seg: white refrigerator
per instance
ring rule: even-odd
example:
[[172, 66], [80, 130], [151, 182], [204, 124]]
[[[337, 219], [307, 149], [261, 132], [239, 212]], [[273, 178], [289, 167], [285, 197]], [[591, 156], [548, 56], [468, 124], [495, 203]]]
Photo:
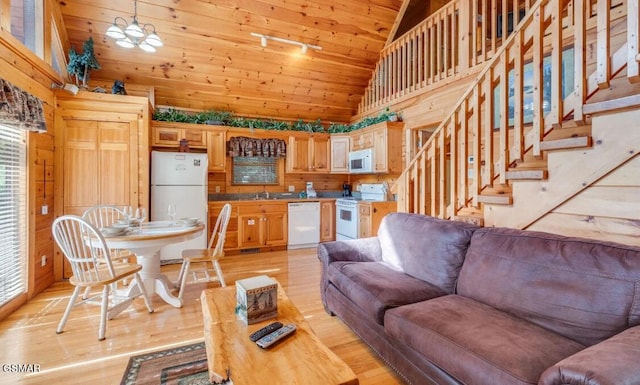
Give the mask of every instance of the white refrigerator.
[[[208, 180], [208, 154], [196, 153], [151, 151], [151, 197], [150, 220], [155, 221], [169, 220], [168, 205], [172, 204], [176, 206], [176, 214], [174, 219], [197, 217], [202, 223], [207, 224], [208, 198], [207, 184]], [[184, 242], [166, 246], [161, 251], [161, 260], [181, 259], [182, 250], [195, 248], [200, 249], [206, 248], [207, 235], [205, 230], [202, 235], [197, 238]]]

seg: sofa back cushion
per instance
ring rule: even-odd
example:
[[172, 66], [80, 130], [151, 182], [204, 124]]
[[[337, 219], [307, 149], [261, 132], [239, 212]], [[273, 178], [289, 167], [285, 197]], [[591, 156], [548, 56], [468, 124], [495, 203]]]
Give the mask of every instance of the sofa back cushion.
[[456, 281], [466, 253], [472, 234], [478, 227], [474, 225], [465, 223], [440, 219], [418, 214], [400, 213], [391, 213], [384, 217], [378, 231], [378, 237], [382, 251], [382, 260], [414, 277], [427, 282], [441, 289], [448, 294], [454, 293]]
[[511, 229], [485, 228], [474, 233], [458, 282], [458, 293], [512, 314], [586, 345], [595, 344], [631, 326], [640, 324], [640, 248], [586, 239], [566, 237], [546, 233]]

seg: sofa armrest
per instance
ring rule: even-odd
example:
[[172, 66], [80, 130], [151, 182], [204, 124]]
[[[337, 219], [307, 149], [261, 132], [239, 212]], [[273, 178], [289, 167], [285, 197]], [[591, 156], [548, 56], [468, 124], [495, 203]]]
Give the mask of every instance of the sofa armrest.
[[561, 361], [547, 369], [540, 378], [539, 385], [625, 385], [640, 384], [640, 326], [634, 326], [602, 342], [587, 348]]
[[338, 261], [348, 261], [361, 262], [382, 261], [382, 251], [377, 237], [370, 237], [351, 240], [345, 240], [321, 243], [318, 245], [317, 252], [318, 257], [321, 262], [321, 296], [323, 304], [328, 314], [333, 314], [327, 306], [325, 292], [329, 284], [327, 274], [329, 265], [333, 262]]
[[377, 237], [370, 237], [351, 240], [346, 240], [320, 243], [318, 246], [318, 257], [326, 266], [335, 261], [352, 261], [361, 262], [382, 261], [382, 251]]

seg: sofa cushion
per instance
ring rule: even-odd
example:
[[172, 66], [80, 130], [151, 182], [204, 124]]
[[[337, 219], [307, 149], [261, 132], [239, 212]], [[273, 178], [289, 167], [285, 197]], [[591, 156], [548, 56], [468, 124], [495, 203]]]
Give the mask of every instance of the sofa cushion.
[[394, 269], [382, 262], [333, 262], [328, 269], [329, 281], [342, 293], [378, 323], [382, 325], [385, 311], [390, 308], [402, 305], [421, 301], [447, 294], [440, 289]]
[[578, 238], [573, 238], [539, 232], [496, 228], [480, 229], [474, 233], [458, 282], [458, 293], [496, 308], [510, 313], [586, 345], [595, 344], [629, 327], [640, 323], [640, 248]]
[[584, 348], [581, 344], [478, 302], [456, 295], [448, 295], [439, 298], [391, 309], [386, 312], [384, 322], [386, 332], [401, 343], [406, 344], [464, 384], [507, 384], [514, 385], [537, 384], [539, 378], [546, 368]]
[[379, 228], [378, 237], [382, 251], [382, 260], [411, 275], [436, 286], [448, 293], [454, 293], [457, 278], [464, 259], [471, 236], [478, 227], [467, 223], [445, 220], [417, 214], [399, 213], [391, 213], [384, 217]]

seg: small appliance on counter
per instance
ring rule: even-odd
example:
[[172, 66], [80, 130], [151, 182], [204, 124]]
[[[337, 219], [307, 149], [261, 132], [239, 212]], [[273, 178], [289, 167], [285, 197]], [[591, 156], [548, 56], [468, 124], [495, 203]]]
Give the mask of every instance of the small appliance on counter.
[[317, 198], [317, 194], [314, 188], [313, 187], [313, 182], [306, 182], [306, 197], [309, 198]]
[[345, 197], [349, 197], [352, 195], [351, 192], [351, 185], [346, 183], [344, 183], [342, 187], [343, 187], [343, 192], [342, 196]]

